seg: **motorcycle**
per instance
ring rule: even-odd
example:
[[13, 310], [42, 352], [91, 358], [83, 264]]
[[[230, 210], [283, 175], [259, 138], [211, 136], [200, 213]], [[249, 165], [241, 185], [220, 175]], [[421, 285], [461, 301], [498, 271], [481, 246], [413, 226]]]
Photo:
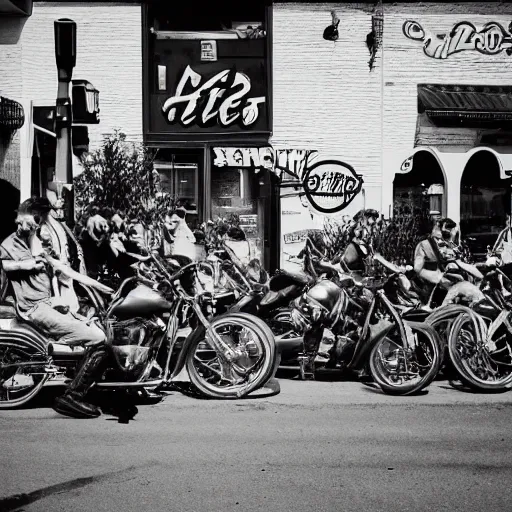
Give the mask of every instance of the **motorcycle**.
[[295, 301], [292, 318], [297, 327], [304, 331], [305, 348], [300, 360], [302, 379], [311, 371], [311, 354], [316, 352], [324, 330], [328, 329], [335, 335], [335, 342], [329, 354], [338, 369], [363, 374], [369, 369], [374, 380], [386, 394], [408, 395], [419, 391], [429, 385], [438, 373], [441, 363], [440, 342], [434, 329], [428, 325], [403, 318], [397, 309], [388, 298], [385, 291], [398, 276], [405, 281], [405, 277], [396, 269], [385, 281], [366, 278], [359, 283], [349, 276], [340, 276], [339, 285], [325, 279], [321, 280]]
[[512, 305], [510, 300], [512, 285], [511, 281], [502, 270], [496, 268], [485, 275], [482, 288], [485, 297], [470, 308], [460, 309], [450, 325], [447, 338], [447, 347], [451, 361], [458, 373], [463, 384], [472, 389], [483, 391], [500, 391], [512, 388]]
[[214, 288], [212, 310], [216, 312], [244, 312], [253, 314], [264, 320], [273, 332], [280, 357], [280, 366], [294, 365], [297, 361], [298, 351], [302, 338], [301, 333], [295, 331], [291, 318], [291, 311], [290, 302], [296, 298], [313, 282], [313, 278], [302, 272], [294, 272], [279, 270], [269, 279], [267, 274], [261, 267], [258, 261], [251, 261], [248, 266], [242, 266], [233, 252], [228, 246], [224, 246], [211, 253], [202, 265], [202, 271], [213, 277]]
[[[85, 292], [95, 301], [100, 323], [107, 335], [107, 343], [112, 353], [112, 362], [95, 385], [100, 390], [136, 390], [156, 388], [171, 383], [184, 367], [195, 389], [204, 395], [216, 398], [241, 398], [261, 387], [272, 377], [275, 370], [276, 350], [272, 332], [262, 320], [246, 313], [226, 314], [207, 319], [202, 308], [201, 287], [198, 283], [197, 264], [192, 262], [171, 274], [164, 263], [155, 253], [147, 258], [154, 269], [152, 273], [139, 271], [137, 276], [126, 279], [103, 309], [96, 292], [89, 289]], [[84, 347], [63, 345], [18, 317], [13, 308], [7, 313], [5, 307], [0, 332], [0, 409], [21, 406], [36, 396], [43, 387], [65, 385], [67, 377], [72, 377], [83, 355]], [[188, 325], [192, 326], [192, 330], [183, 343], [178, 343], [178, 330]]]

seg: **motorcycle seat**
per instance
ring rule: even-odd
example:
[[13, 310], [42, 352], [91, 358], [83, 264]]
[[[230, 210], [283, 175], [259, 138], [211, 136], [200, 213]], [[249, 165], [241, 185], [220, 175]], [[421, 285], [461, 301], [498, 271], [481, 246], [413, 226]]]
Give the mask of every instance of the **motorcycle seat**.
[[306, 274], [302, 272], [297, 272], [285, 270], [280, 269], [271, 279], [270, 278], [269, 287], [271, 291], [278, 292], [293, 285], [303, 287], [312, 282], [312, 278]]
[[266, 308], [271, 309], [285, 305], [295, 298], [299, 296], [303, 287], [293, 284], [278, 291], [270, 291], [264, 296], [260, 302], [260, 308]]
[[12, 330], [24, 331], [29, 333], [38, 338], [43, 338], [46, 345], [50, 343], [55, 343], [57, 340], [50, 336], [42, 330], [37, 328], [36, 326], [16, 316], [12, 321], [11, 326]]

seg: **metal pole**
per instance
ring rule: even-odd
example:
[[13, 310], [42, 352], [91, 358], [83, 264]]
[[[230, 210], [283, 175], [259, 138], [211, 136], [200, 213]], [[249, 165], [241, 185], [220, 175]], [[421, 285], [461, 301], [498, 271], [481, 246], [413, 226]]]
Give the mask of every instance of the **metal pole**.
[[[58, 197], [65, 200], [64, 207], [65, 216], [68, 224], [72, 225], [74, 221], [74, 202], [72, 186], [73, 181], [72, 160], [72, 108], [69, 90], [73, 72], [76, 62], [76, 23], [69, 19], [58, 19], [54, 23], [56, 64], [58, 72], [58, 87], [56, 104], [55, 127], [56, 138], [55, 186]], [[61, 196], [65, 188], [67, 192], [66, 197]]]

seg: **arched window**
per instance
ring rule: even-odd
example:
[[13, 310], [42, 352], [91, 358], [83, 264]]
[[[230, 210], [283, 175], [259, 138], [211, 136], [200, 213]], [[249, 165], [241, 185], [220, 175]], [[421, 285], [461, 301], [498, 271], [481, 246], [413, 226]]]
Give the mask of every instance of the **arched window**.
[[501, 180], [500, 175], [500, 166], [496, 156], [491, 152], [484, 149], [473, 154], [467, 163], [462, 176], [461, 185], [461, 211], [460, 222], [461, 232], [475, 256], [480, 259], [485, 256], [487, 245], [493, 245], [499, 232], [505, 227], [507, 216], [510, 212], [510, 180]]
[[435, 156], [429, 151], [422, 150], [415, 153], [413, 157], [412, 168], [410, 172], [403, 174], [397, 174], [394, 180], [393, 197], [395, 206], [399, 204], [400, 202], [411, 198], [415, 206], [422, 208], [424, 207], [429, 208], [430, 213], [437, 213], [441, 216], [445, 211], [445, 181], [443, 172], [439, 163]]

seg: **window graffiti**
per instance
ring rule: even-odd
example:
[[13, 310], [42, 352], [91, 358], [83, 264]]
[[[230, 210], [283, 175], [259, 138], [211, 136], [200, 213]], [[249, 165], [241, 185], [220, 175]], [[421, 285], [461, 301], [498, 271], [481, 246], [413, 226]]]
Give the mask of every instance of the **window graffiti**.
[[476, 51], [482, 54], [495, 55], [505, 51], [508, 55], [512, 55], [512, 22], [506, 29], [496, 22], [489, 22], [479, 29], [471, 23], [465, 21], [457, 23], [449, 33], [439, 34], [427, 31], [416, 21], [408, 20], [403, 25], [403, 32], [406, 37], [413, 40], [424, 42], [423, 49], [427, 56], [438, 59], [445, 59], [449, 56], [462, 51]]
[[249, 126], [256, 122], [260, 113], [259, 106], [266, 101], [264, 96], [254, 97], [249, 97], [251, 90], [251, 82], [247, 75], [233, 69], [223, 70], [211, 78], [206, 80], [188, 65], [179, 81], [174, 95], [166, 100], [162, 108], [167, 117], [169, 123], [179, 123], [185, 127], [195, 124], [202, 127], [212, 126], [216, 122], [225, 128], [238, 122], [244, 126]]
[[350, 165], [338, 160], [318, 160], [318, 152], [313, 150], [277, 149], [270, 147], [259, 148], [213, 148], [215, 154], [214, 163], [215, 167], [253, 167], [257, 173], [259, 169], [264, 168], [274, 172], [279, 179], [282, 187], [299, 187], [313, 209], [318, 212], [327, 214], [339, 212], [347, 207], [362, 190], [363, 182], [362, 176], [356, 173]]

